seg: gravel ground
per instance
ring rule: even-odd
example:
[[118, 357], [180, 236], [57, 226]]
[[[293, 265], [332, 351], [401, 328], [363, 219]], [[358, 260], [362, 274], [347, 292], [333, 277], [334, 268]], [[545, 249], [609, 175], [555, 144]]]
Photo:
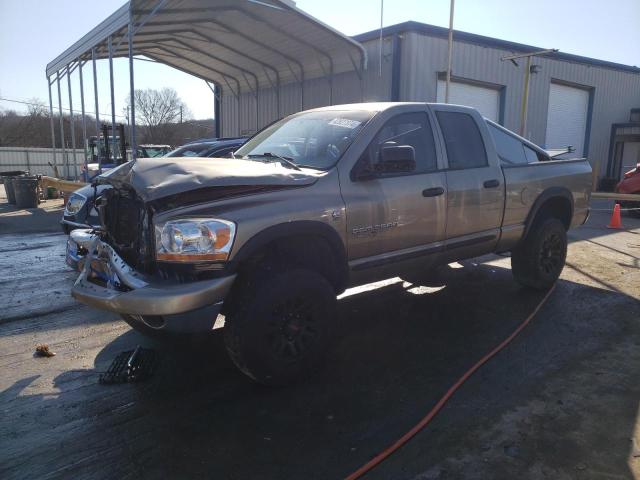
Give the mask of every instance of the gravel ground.
[[[500, 342], [531, 312], [543, 295], [519, 288], [511, 278], [508, 258], [489, 256], [461, 263], [430, 285], [414, 285], [395, 279], [348, 291], [339, 301], [340, 328], [326, 369], [305, 383], [280, 390], [256, 386], [235, 370], [225, 354], [219, 329], [207, 344], [170, 347], [146, 340], [113, 315], [75, 303], [68, 293], [76, 275], [63, 265], [65, 236], [57, 233], [61, 206], [51, 206], [51, 214], [0, 208], [0, 404], [0, 478], [217, 478], [234, 479], [301, 478], [312, 479], [343, 478], [412, 427], [469, 366]], [[567, 265], [556, 290], [528, 328], [510, 345], [466, 383], [429, 426], [367, 477], [373, 479], [543, 479], [640, 478], [640, 431], [637, 420], [640, 364], [640, 220], [624, 216], [625, 231], [607, 230], [608, 212], [594, 212], [587, 225], [572, 231]], [[156, 348], [161, 360], [154, 377], [146, 383], [111, 386], [98, 385], [98, 374], [106, 369], [117, 353], [140, 344]], [[35, 344], [46, 342], [57, 355], [51, 358], [34, 358]], [[27, 223], [32, 234], [17, 233]], [[595, 208], [611, 208], [608, 202], [599, 202]]]

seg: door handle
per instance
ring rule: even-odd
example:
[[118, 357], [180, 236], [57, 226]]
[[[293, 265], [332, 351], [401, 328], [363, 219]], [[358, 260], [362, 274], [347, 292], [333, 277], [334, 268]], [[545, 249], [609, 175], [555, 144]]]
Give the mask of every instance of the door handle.
[[425, 197], [433, 197], [437, 196], [442, 195], [445, 191], [443, 187], [436, 187], [432, 188], [429, 188], [422, 191], [422, 195]]
[[493, 180], [488, 180], [483, 183], [484, 188], [495, 188], [499, 186], [500, 184], [499, 180], [497, 179], [491, 179]]

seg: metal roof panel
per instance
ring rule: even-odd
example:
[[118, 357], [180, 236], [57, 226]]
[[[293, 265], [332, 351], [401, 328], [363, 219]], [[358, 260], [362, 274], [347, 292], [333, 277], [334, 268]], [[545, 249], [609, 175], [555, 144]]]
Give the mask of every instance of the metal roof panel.
[[115, 35], [113, 57], [128, 56], [126, 33], [131, 13], [136, 34], [133, 39], [134, 55], [151, 55], [158, 60], [221, 85], [233, 83], [243, 91], [285, 83], [363, 69], [366, 64], [366, 52], [361, 44], [310, 16], [298, 8], [290, 0], [164, 0], [161, 7], [150, 17], [161, 0], [131, 0], [46, 66], [46, 72], [49, 77], [76, 60], [89, 58], [92, 48], [96, 48], [97, 58], [108, 58], [107, 38]]

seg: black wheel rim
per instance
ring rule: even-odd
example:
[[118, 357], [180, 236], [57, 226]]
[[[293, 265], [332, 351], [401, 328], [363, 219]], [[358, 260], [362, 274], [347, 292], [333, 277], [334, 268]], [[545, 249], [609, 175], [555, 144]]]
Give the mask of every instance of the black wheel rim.
[[564, 244], [560, 236], [554, 233], [551, 233], [544, 238], [540, 252], [539, 259], [540, 268], [548, 276], [554, 275], [559, 271], [562, 266], [564, 251]]
[[272, 311], [268, 332], [272, 352], [278, 358], [291, 361], [297, 360], [304, 356], [312, 347], [319, 335], [316, 310], [311, 300], [303, 297], [293, 297], [279, 304]]

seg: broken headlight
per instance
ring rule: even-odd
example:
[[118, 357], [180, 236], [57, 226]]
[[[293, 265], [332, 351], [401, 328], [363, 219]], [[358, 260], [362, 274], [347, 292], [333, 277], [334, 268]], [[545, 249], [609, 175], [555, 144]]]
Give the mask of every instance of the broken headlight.
[[164, 223], [155, 225], [156, 253], [156, 259], [160, 261], [184, 262], [205, 261], [210, 261], [214, 260], [223, 261], [228, 258], [235, 235], [235, 223], [224, 220], [201, 218], [189, 218], [187, 219], [171, 220]]
[[83, 207], [87, 200], [84, 196], [77, 193], [73, 193], [69, 198], [66, 205], [65, 210], [65, 215], [70, 216], [76, 215]]

